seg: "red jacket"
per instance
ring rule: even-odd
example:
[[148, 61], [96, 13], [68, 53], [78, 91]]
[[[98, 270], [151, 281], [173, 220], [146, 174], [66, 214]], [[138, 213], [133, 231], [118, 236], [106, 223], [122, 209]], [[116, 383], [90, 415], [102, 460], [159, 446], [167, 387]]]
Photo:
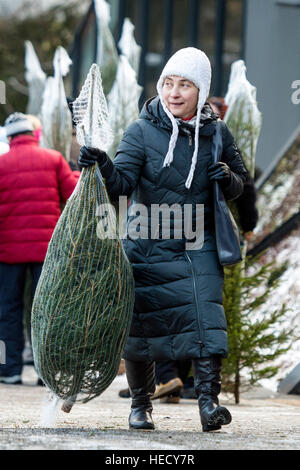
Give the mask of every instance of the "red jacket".
[[0, 262], [13, 264], [17, 263], [38, 262], [43, 262], [52, 233], [61, 213], [60, 205], [61, 201], [66, 202], [73, 191], [78, 179], [78, 175], [73, 173], [65, 159], [59, 152], [39, 147], [37, 140], [31, 135], [20, 135], [12, 140], [9, 152], [0, 156]]

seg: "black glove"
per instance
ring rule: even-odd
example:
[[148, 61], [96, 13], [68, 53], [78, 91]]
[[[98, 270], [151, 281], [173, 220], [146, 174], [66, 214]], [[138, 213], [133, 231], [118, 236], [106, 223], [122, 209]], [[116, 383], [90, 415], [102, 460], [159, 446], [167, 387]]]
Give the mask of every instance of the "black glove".
[[84, 146], [85, 147], [81, 147], [78, 162], [79, 167], [84, 168], [91, 166], [98, 162], [100, 166], [106, 162], [109, 158], [106, 153], [106, 152], [100, 150], [96, 148]]
[[231, 171], [229, 167], [226, 163], [220, 161], [214, 164], [213, 164], [208, 167], [208, 175], [210, 180], [213, 181], [218, 181], [222, 186], [224, 185], [225, 186], [230, 183], [231, 179]]

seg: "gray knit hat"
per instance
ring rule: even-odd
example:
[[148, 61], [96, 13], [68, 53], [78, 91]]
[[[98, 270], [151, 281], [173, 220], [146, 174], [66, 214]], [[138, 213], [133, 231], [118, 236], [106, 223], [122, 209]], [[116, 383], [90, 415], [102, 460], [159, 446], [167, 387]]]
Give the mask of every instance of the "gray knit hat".
[[16, 113], [11, 114], [6, 120], [4, 124], [5, 129], [7, 137], [17, 134], [27, 132], [33, 132], [33, 127], [31, 123], [24, 114], [16, 112]]
[[164, 161], [164, 166], [170, 166], [173, 160], [173, 153], [176, 145], [178, 134], [178, 126], [176, 119], [168, 109], [163, 99], [162, 91], [164, 81], [166, 77], [174, 75], [182, 77], [192, 82], [197, 86], [199, 90], [195, 131], [195, 147], [190, 170], [185, 186], [190, 189], [197, 161], [199, 138], [199, 132], [201, 113], [203, 107], [209, 95], [211, 80], [211, 65], [209, 60], [204, 52], [196, 48], [188, 47], [177, 51], [169, 60], [165, 66], [159, 79], [157, 85], [157, 89], [163, 109], [171, 121], [173, 128], [168, 151]]

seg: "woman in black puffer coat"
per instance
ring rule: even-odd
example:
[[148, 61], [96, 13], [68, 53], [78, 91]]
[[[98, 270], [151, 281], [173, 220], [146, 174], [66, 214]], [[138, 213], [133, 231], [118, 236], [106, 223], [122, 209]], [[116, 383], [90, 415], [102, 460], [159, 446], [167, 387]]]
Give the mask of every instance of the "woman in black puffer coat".
[[[113, 163], [101, 150], [85, 147], [80, 150], [79, 165], [83, 167], [98, 162], [111, 200], [116, 202], [120, 196], [129, 196], [132, 202], [128, 223], [128, 235], [124, 243], [125, 250], [132, 264], [136, 283], [134, 311], [130, 333], [124, 352], [126, 372], [132, 399], [132, 409], [129, 419], [130, 428], [153, 429], [151, 396], [155, 389], [154, 361], [166, 359], [178, 360], [192, 359], [203, 430], [208, 431], [218, 429], [232, 420], [227, 408], [219, 406], [221, 359], [227, 356], [227, 344], [226, 321], [222, 303], [223, 271], [217, 256], [214, 226], [212, 181], [217, 180], [222, 188], [226, 199], [236, 199], [242, 192], [246, 171], [235, 143], [226, 125], [222, 122], [223, 136], [223, 152], [221, 162], [212, 166], [211, 146], [217, 118], [206, 101], [209, 91], [211, 75], [210, 63], [202, 50], [187, 48], [179, 51], [169, 60], [158, 82], [158, 96], [146, 102], [139, 119], [126, 130]], [[190, 206], [194, 229], [199, 216], [196, 205], [204, 205], [203, 243], [198, 246], [190, 244], [185, 230], [180, 226], [180, 239], [176, 222], [184, 214], [184, 207]], [[157, 232], [153, 233], [153, 214], [150, 209], [166, 204], [170, 207], [175, 204], [181, 209], [174, 216], [169, 237], [165, 238], [161, 230], [165, 220], [157, 226]], [[139, 214], [135, 210], [135, 203], [144, 205]], [[140, 232], [135, 231], [138, 219]]]

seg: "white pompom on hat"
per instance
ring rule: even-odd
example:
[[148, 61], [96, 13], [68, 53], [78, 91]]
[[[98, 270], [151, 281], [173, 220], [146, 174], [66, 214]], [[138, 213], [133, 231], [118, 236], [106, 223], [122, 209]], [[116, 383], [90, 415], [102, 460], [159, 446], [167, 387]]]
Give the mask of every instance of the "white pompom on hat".
[[202, 109], [209, 95], [211, 80], [211, 64], [206, 54], [202, 51], [193, 47], [188, 47], [179, 50], [171, 57], [165, 66], [157, 83], [157, 89], [161, 103], [165, 112], [171, 121], [173, 127], [167, 154], [164, 161], [164, 166], [170, 166], [173, 160], [173, 154], [176, 144], [178, 136], [178, 126], [176, 119], [168, 109], [163, 99], [162, 91], [165, 78], [171, 76], [177, 76], [182, 77], [194, 83], [199, 88], [195, 133], [195, 147], [189, 174], [185, 184], [187, 188], [190, 188], [192, 181], [197, 161], [199, 142], [199, 130], [201, 114]]

